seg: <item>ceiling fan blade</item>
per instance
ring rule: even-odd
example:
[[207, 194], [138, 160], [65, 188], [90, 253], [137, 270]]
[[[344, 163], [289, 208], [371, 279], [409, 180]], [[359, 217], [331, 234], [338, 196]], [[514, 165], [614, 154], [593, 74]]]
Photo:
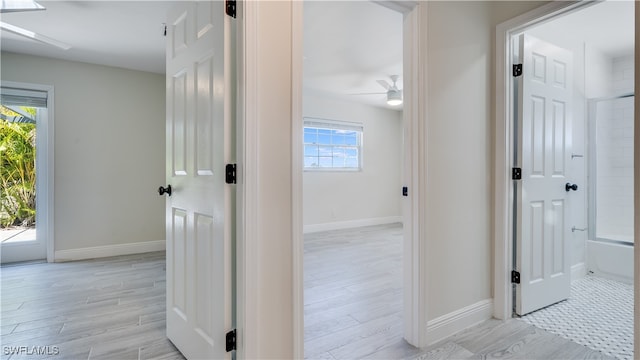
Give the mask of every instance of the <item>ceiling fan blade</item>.
[[28, 30], [20, 27], [16, 26], [0, 21], [0, 29], [9, 32], [34, 40], [50, 45], [57, 47], [63, 50], [69, 50], [72, 46], [65, 43], [59, 41], [37, 33]]
[[391, 85], [385, 80], [376, 80], [379, 84], [387, 90], [389, 90], [391, 87]]

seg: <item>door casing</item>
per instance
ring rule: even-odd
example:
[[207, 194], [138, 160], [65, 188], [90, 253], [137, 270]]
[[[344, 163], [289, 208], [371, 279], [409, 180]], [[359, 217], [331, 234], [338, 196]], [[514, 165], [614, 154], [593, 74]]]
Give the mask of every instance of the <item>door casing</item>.
[[19, 89], [47, 92], [47, 117], [39, 123], [36, 129], [37, 133], [37, 148], [46, 150], [39, 151], [36, 160], [37, 171], [36, 176], [36, 194], [37, 200], [36, 207], [36, 228], [37, 236], [41, 236], [45, 238], [46, 246], [46, 256], [47, 262], [55, 262], [54, 229], [54, 142], [54, 124], [55, 110], [54, 87], [50, 85], [37, 84], [9, 81], [3, 81], [0, 81], [0, 87], [7, 87]]
[[[425, 177], [424, 144], [426, 137], [426, 127], [420, 119], [426, 118], [426, 74], [422, 71], [426, 58], [426, 25], [420, 20], [426, 18], [422, 12], [426, 12], [427, 6], [415, 1], [374, 1], [381, 5], [404, 14], [403, 28], [404, 106], [403, 116], [404, 142], [404, 185], [410, 189], [408, 197], [403, 198], [404, 252], [403, 258], [404, 268], [404, 337], [411, 344], [417, 347], [427, 346], [426, 326], [427, 326], [425, 246], [420, 246], [425, 223], [419, 219], [424, 215], [426, 186]], [[293, 247], [294, 341], [294, 353], [297, 358], [304, 358], [303, 254], [302, 215], [302, 136], [302, 114], [303, 2], [294, 2], [292, 21], [292, 116], [292, 195]]]
[[570, 1], [566, 2], [559, 1], [548, 4], [500, 24], [496, 27], [496, 130], [495, 189], [494, 226], [495, 230], [494, 255], [494, 317], [505, 320], [511, 318], [513, 306], [511, 278], [514, 228], [513, 217], [514, 210], [513, 185], [511, 178], [511, 169], [514, 157], [513, 151], [514, 147], [514, 104], [513, 100], [514, 86], [511, 75], [512, 55], [514, 51], [511, 39], [530, 28], [538, 25], [553, 18], [559, 17], [597, 3], [593, 2]]

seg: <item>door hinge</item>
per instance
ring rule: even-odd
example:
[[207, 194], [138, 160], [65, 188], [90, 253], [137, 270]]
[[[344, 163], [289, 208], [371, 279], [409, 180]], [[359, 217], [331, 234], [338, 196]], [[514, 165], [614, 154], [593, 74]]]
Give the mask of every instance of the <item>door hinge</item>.
[[402, 189], [402, 196], [407, 197], [408, 195], [408, 187], [404, 186]]
[[522, 75], [523, 67], [523, 65], [521, 64], [514, 64], [513, 67], [513, 75], [514, 77], [518, 77]]
[[511, 275], [511, 282], [516, 284], [520, 284], [520, 274], [518, 271], [512, 270]]
[[236, 0], [226, 0], [225, 3], [225, 10], [227, 15], [232, 17], [235, 18], [236, 18]]
[[512, 167], [512, 180], [521, 180], [522, 178], [522, 169], [518, 167], [514, 167], [513, 169]]
[[236, 329], [234, 329], [226, 333], [226, 352], [230, 352], [236, 350], [237, 348], [237, 342]]
[[225, 168], [225, 182], [228, 184], [236, 184], [236, 164], [227, 164]]

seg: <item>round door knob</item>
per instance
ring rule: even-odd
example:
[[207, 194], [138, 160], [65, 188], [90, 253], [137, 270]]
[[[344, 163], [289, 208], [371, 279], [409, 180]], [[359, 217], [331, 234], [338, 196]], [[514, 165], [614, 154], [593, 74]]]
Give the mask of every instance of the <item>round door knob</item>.
[[578, 189], [578, 185], [576, 184], [566, 183], [565, 185], [565, 189], [568, 193], [570, 190], [577, 191]]
[[158, 189], [158, 192], [160, 196], [166, 194], [169, 196], [171, 196], [172, 192], [172, 189], [170, 184], [165, 187], [160, 186]]

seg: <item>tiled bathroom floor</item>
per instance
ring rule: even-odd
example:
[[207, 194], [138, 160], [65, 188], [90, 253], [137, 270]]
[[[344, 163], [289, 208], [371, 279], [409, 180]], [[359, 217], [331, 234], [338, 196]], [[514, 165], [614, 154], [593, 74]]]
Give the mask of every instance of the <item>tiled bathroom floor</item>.
[[634, 302], [632, 285], [588, 275], [584, 278], [572, 282], [571, 298], [559, 303], [537, 311], [520, 318], [520, 320], [603, 353], [621, 359], [633, 359], [633, 311]]

